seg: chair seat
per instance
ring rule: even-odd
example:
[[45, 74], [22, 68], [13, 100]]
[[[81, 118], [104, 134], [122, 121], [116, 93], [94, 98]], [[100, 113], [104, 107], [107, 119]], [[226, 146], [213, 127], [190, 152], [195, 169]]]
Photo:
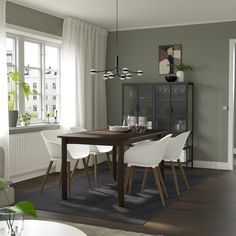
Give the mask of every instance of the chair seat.
[[181, 162], [185, 162], [186, 160], [186, 151], [184, 150], [182, 150], [180, 156], [177, 157], [172, 159], [169, 158], [164, 156], [165, 161], [168, 162], [172, 161], [177, 162], [178, 158], [180, 161]]
[[160, 163], [152, 164], [148, 164], [144, 163], [146, 164], [138, 163], [128, 163], [127, 166], [130, 167], [134, 166], [135, 168], [135, 166], [138, 167], [142, 167], [147, 168], [145, 167], [150, 168], [154, 168], [160, 165], [158, 164]]

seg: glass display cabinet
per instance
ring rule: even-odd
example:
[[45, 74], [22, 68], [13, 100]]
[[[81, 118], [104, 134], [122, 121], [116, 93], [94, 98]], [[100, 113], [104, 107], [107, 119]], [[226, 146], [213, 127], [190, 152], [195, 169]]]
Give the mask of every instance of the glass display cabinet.
[[174, 83], [151, 83], [147, 84], [141, 83], [129, 83], [123, 84], [123, 119], [126, 119], [128, 125], [143, 125], [148, 129], [153, 129], [166, 130], [175, 136], [182, 132], [189, 130], [191, 131], [186, 148], [186, 164], [190, 162], [193, 164], [193, 119], [194, 87], [193, 83], [188, 83], [182, 82], [180, 83], [176, 82]]

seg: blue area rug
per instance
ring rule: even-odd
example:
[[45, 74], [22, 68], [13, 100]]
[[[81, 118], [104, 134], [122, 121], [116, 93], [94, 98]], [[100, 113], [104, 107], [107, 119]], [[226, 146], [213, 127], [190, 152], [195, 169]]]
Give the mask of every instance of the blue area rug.
[[[61, 200], [61, 188], [57, 185], [50, 187], [44, 189], [43, 193], [37, 192], [33, 192], [17, 199], [17, 201], [24, 200], [28, 200], [33, 202], [38, 210], [54, 212], [102, 219], [106, 220], [137, 224], [143, 224], [162, 211], [169, 207], [173, 202], [177, 200], [175, 189], [171, 174], [166, 173], [165, 179], [167, 190], [169, 197], [166, 201], [166, 207], [162, 206], [158, 191], [154, 184], [154, 179], [153, 172], [149, 173], [144, 194], [140, 192], [143, 175], [143, 171], [139, 170], [135, 171], [135, 180], [133, 186], [133, 195], [125, 195], [125, 207], [118, 207], [117, 202], [117, 198], [116, 183], [111, 179], [111, 175], [108, 169], [103, 167], [99, 169], [99, 181], [101, 185], [97, 188], [89, 188], [86, 178], [83, 176], [82, 172], [73, 178], [72, 185], [72, 195], [67, 201]], [[206, 178], [197, 176], [190, 176], [189, 178], [191, 189], [201, 184]], [[186, 188], [180, 175], [178, 178], [181, 194], [181, 195], [185, 194]], [[94, 178], [92, 171], [90, 171], [90, 178], [94, 187]]]

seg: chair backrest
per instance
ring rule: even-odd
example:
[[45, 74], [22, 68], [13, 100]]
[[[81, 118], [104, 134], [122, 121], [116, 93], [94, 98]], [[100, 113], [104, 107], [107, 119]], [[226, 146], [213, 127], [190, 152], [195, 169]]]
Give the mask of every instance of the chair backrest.
[[136, 145], [132, 147], [127, 151], [125, 153], [125, 162], [134, 164], [136, 163], [144, 166], [149, 165], [147, 166], [154, 165], [152, 166], [158, 165], [163, 158], [164, 153], [170, 139], [171, 135], [172, 134], [167, 135], [161, 139], [156, 141], [144, 142]]
[[60, 131], [56, 130], [45, 130], [40, 132], [42, 136], [44, 141], [51, 159], [61, 159], [61, 139], [57, 138], [57, 135], [61, 134], [60, 133]]
[[171, 138], [169, 143], [164, 154], [164, 159], [167, 160], [177, 160], [180, 156], [183, 150], [185, 144], [190, 133], [190, 131], [188, 131], [180, 134], [175, 137]]
[[[96, 154], [110, 152], [112, 150], [112, 146], [93, 145], [89, 145], [89, 149], [91, 154]], [[71, 132], [80, 132], [87, 131], [87, 130], [81, 127], [72, 127], [70, 128]]]

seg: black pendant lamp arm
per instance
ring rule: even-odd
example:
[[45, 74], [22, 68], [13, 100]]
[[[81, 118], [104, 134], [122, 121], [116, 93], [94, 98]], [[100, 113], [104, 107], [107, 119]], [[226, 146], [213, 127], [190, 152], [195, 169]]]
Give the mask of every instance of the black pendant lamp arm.
[[116, 56], [115, 67], [111, 69], [99, 70], [100, 71], [93, 69], [90, 70], [91, 74], [102, 73], [104, 73], [103, 78], [104, 79], [112, 79], [115, 77], [117, 77], [121, 79], [122, 80], [127, 79], [131, 79], [132, 77], [131, 73], [132, 74], [135, 74], [139, 76], [142, 76], [143, 72], [142, 70], [133, 71], [128, 69], [129, 68], [121, 68], [119, 67], [118, 48], [119, 44], [118, 43], [119, 38], [118, 31], [118, 21], [119, 23], [118, 14], [118, 0], [116, 0], [116, 21], [115, 44]]

